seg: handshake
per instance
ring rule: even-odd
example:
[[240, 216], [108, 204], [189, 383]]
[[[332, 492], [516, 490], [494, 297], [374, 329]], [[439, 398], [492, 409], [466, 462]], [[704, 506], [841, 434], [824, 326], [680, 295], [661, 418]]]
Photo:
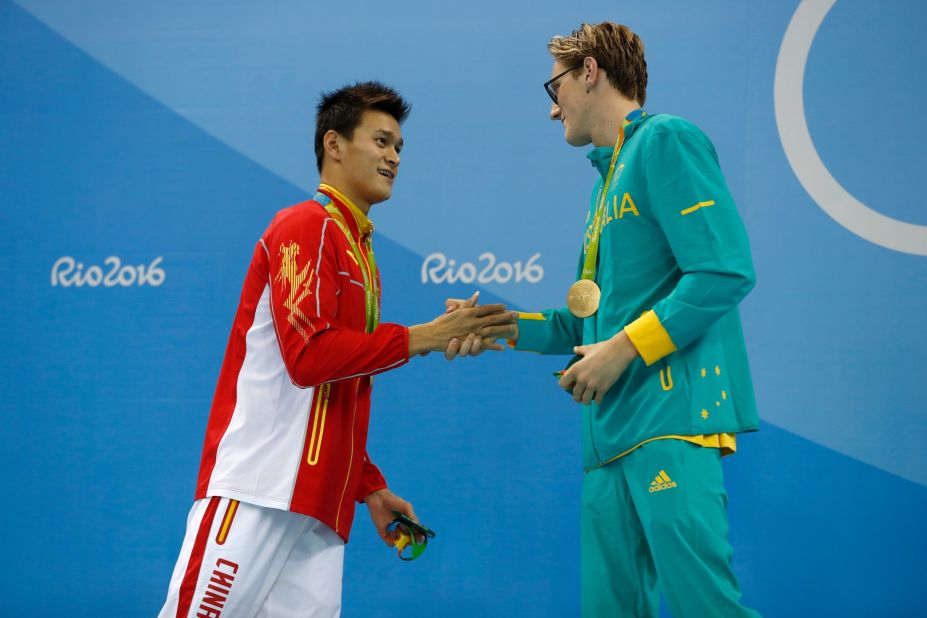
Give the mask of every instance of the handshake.
[[425, 324], [416, 325], [409, 328], [409, 356], [417, 355], [425, 355], [433, 351], [444, 351], [446, 359], [450, 360], [458, 356], [476, 356], [486, 350], [501, 351], [505, 347], [497, 341], [503, 339], [516, 340], [518, 336], [517, 313], [507, 310], [503, 304], [493, 304], [477, 306], [478, 291], [467, 300], [449, 299], [445, 302], [446, 310], [444, 314]]

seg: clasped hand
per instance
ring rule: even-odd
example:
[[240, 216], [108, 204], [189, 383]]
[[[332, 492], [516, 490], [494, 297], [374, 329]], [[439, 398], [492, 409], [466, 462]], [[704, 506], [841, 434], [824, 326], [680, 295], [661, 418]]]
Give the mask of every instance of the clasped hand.
[[[505, 349], [505, 345], [497, 343], [499, 339], [517, 340], [518, 334], [517, 313], [511, 313], [512, 320], [494, 324], [485, 324], [479, 329], [471, 331], [464, 336], [451, 338], [444, 351], [446, 360], [451, 360], [456, 357], [477, 356], [486, 350], [501, 351]], [[459, 310], [475, 307], [479, 296], [479, 290], [468, 299], [448, 299], [445, 302], [447, 316]]]
[[[582, 357], [561, 376], [559, 385], [571, 394], [577, 403], [589, 404], [592, 400], [600, 404], [605, 395], [621, 376], [633, 360], [639, 355], [637, 350], [623, 330], [610, 339], [574, 348], [574, 353]], [[519, 335], [517, 320], [496, 324], [487, 324], [477, 331], [470, 332], [465, 338], [452, 338], [445, 349], [445, 356], [449, 361], [458, 356], [476, 356], [486, 350], [500, 351], [505, 347], [496, 342], [500, 339], [517, 340]], [[475, 307], [478, 296], [478, 292], [468, 300], [449, 299], [445, 302], [447, 314], [451, 314], [461, 309]]]
[[[507, 332], [512, 330], [517, 319], [517, 313], [509, 311], [501, 304], [476, 305], [477, 294], [465, 301], [455, 301], [453, 305], [446, 303], [447, 308], [446, 312], [428, 323], [414, 326], [409, 329], [409, 346], [410, 356], [417, 354], [426, 354], [431, 351], [444, 351], [447, 357], [449, 348], [457, 350], [455, 341], [466, 340], [471, 334], [484, 332], [495, 329]], [[492, 342], [487, 345], [486, 349], [502, 350], [502, 346]]]

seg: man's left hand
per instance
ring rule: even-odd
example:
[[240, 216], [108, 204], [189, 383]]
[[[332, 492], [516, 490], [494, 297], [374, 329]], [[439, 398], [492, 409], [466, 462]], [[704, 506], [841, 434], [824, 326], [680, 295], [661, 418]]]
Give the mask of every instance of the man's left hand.
[[394, 543], [393, 535], [387, 532], [387, 527], [394, 520], [393, 510], [406, 514], [414, 520], [418, 521], [411, 504], [407, 501], [394, 494], [388, 489], [383, 488], [368, 495], [364, 501], [367, 505], [371, 518], [378, 533], [387, 546], [392, 547]]
[[620, 377], [629, 365], [639, 354], [625, 332], [621, 331], [611, 339], [593, 344], [575, 347], [573, 352], [583, 357], [569, 368], [561, 377], [559, 383], [561, 387], [573, 393], [575, 402], [587, 404], [594, 400], [597, 404], [601, 403], [604, 396]]

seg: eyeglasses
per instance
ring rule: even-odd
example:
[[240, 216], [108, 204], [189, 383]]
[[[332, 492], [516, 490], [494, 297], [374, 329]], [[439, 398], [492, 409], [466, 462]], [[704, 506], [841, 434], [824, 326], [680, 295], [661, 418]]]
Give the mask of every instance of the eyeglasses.
[[567, 74], [575, 70], [585, 66], [581, 63], [560, 73], [544, 83], [545, 90], [550, 97], [554, 104], [559, 105], [558, 100], [558, 93], [560, 85], [559, 85], [558, 80]]

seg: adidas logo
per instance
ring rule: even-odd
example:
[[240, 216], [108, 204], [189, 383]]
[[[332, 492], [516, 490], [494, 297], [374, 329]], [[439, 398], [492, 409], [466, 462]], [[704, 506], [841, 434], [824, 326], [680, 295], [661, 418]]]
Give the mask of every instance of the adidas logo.
[[649, 492], [652, 493], [677, 487], [677, 483], [671, 480], [665, 471], [661, 470], [649, 487]]

